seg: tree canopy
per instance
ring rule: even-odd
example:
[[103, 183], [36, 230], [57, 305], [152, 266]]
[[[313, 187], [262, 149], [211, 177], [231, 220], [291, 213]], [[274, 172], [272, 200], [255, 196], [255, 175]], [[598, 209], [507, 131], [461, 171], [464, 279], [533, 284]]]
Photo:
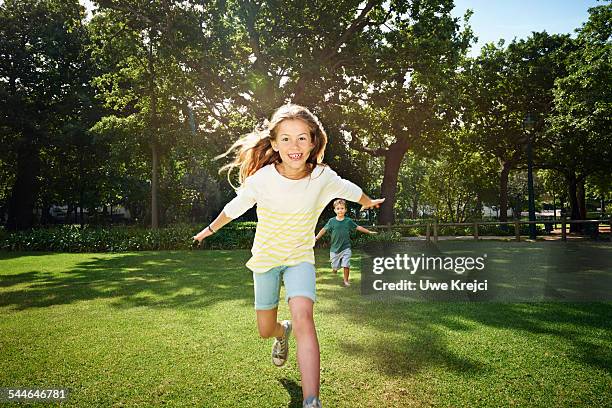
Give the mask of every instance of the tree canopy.
[[[470, 11], [461, 19], [452, 16], [453, 0], [387, 1], [313, 1], [279, 2], [274, 0], [152, 1], [97, 0], [90, 19], [77, 0], [7, 0], [0, 5], [0, 129], [0, 219], [11, 229], [24, 229], [50, 221], [49, 207], [66, 205], [70, 214], [80, 208], [80, 222], [94, 222], [93, 215], [119, 205], [128, 209], [136, 221], [155, 228], [171, 222], [207, 222], [234, 193], [214, 158], [285, 102], [307, 105], [320, 117], [329, 135], [326, 161], [343, 176], [363, 186], [370, 195], [386, 197], [377, 222], [387, 224], [416, 217], [433, 216], [440, 220], [461, 221], [482, 217], [484, 206], [496, 207], [503, 222], [510, 207], [519, 215], [526, 200], [522, 199], [527, 144], [533, 147], [539, 207], [552, 198], [569, 205], [572, 218], [586, 218], [589, 204], [603, 206], [610, 197], [612, 152], [610, 108], [612, 6], [608, 3], [590, 9], [590, 19], [572, 36], [533, 32], [528, 38], [485, 45], [477, 57], [467, 56], [475, 38], [469, 24]], [[527, 117], [533, 118], [533, 126], [525, 127]]]

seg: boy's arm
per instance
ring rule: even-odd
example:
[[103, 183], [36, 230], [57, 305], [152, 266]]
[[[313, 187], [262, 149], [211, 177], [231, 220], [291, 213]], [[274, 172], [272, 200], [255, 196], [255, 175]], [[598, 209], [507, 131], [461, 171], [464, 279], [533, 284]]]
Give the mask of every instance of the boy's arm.
[[193, 237], [193, 240], [199, 243], [204, 239], [216, 232], [224, 226], [233, 220], [233, 219], [227, 216], [223, 210], [214, 221]]
[[361, 226], [357, 226], [356, 229], [357, 231], [368, 234], [377, 234], [377, 232], [369, 230]]
[[326, 229], [323, 227], [316, 236], [315, 239], [317, 241], [326, 233]]

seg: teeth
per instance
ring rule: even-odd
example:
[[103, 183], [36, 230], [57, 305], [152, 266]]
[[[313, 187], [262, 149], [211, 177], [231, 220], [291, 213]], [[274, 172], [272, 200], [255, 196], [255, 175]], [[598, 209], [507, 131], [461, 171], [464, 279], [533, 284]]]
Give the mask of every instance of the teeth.
[[295, 154], [289, 154], [288, 156], [292, 159], [299, 159], [302, 155], [301, 153], [297, 153]]

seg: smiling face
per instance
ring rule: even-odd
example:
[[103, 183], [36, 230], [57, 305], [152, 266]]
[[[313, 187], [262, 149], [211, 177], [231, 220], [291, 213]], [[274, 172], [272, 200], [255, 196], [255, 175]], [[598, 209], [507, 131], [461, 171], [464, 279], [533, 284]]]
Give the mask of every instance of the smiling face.
[[345, 204], [341, 203], [339, 203], [334, 206], [334, 211], [337, 215], [339, 218], [343, 218], [345, 216], [346, 212], [346, 208]]
[[287, 119], [279, 123], [276, 128], [276, 136], [272, 142], [272, 148], [280, 154], [281, 162], [279, 166], [282, 174], [289, 177], [302, 175], [307, 169], [306, 162], [314, 146], [312, 141], [310, 128], [304, 121], [297, 119]]

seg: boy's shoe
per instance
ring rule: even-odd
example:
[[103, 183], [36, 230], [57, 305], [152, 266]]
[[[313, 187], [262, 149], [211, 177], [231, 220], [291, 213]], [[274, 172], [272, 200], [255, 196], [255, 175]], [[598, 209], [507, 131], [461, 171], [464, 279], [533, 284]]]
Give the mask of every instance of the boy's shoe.
[[322, 406], [321, 402], [319, 398], [313, 396], [303, 401], [303, 408], [322, 408]]
[[283, 366], [286, 362], [288, 357], [289, 347], [289, 338], [292, 328], [291, 320], [286, 320], [280, 323], [284, 329], [284, 335], [279, 338], [277, 337], [274, 342], [272, 349], [272, 361], [275, 366], [279, 367]]

